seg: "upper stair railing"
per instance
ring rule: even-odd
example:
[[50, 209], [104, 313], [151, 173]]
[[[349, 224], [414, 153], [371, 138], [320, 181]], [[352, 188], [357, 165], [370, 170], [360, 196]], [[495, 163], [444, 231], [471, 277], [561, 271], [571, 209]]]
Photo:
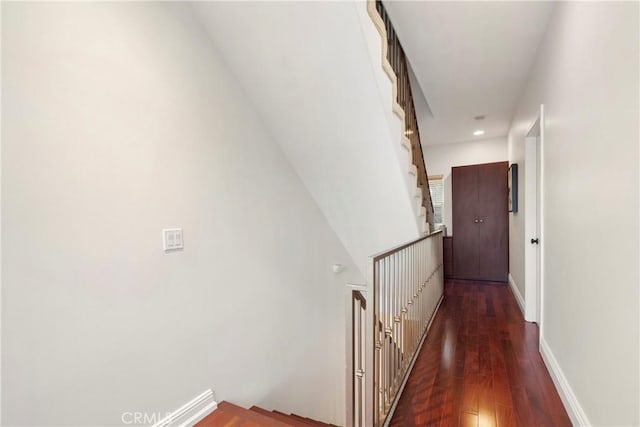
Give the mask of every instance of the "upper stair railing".
[[[366, 285], [351, 285], [347, 298], [348, 315], [347, 344], [347, 426], [383, 427], [388, 424], [429, 327], [443, 295], [442, 231], [436, 231], [406, 244], [369, 258]], [[425, 211], [429, 230], [434, 230], [434, 214], [409, 75], [409, 68], [406, 56], [384, 6], [380, 0], [368, 0], [367, 7], [369, 15], [383, 38], [383, 69], [391, 80], [394, 94], [392, 109], [403, 122], [405, 138], [402, 143], [411, 151], [411, 159], [415, 168], [417, 184], [421, 191], [421, 204]]]
[[426, 211], [426, 217], [430, 230], [434, 230], [434, 211], [429, 188], [428, 177], [421, 142], [417, 119], [410, 82], [407, 58], [386, 10], [381, 0], [369, 1], [368, 11], [378, 29], [386, 39], [386, 58], [391, 69], [384, 67], [391, 80], [395, 83], [396, 101], [402, 112], [394, 110], [404, 120], [404, 134], [410, 143], [413, 164], [417, 170], [417, 184], [423, 193], [421, 203]]

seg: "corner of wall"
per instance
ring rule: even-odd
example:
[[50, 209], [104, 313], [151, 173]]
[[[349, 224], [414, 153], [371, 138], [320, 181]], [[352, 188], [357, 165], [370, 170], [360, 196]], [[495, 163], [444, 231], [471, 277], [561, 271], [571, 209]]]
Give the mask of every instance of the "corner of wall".
[[523, 317], [525, 312], [524, 305], [524, 299], [519, 290], [514, 279], [511, 274], [510, 272], [508, 275], [508, 280], [510, 288], [514, 296], [523, 315]]

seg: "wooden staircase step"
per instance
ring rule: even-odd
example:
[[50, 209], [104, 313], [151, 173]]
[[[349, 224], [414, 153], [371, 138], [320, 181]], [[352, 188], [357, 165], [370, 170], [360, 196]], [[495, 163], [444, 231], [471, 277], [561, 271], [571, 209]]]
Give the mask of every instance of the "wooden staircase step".
[[291, 427], [293, 424], [288, 424], [262, 414], [255, 411], [251, 411], [224, 401], [219, 403], [217, 409], [195, 425], [198, 427], [285, 427]]
[[318, 421], [308, 418], [300, 416], [295, 414], [291, 414], [291, 415], [294, 419], [306, 422], [313, 426], [318, 427], [338, 427], [331, 424], [329, 424]]
[[331, 424], [328, 424], [308, 418], [304, 417], [294, 414], [286, 414], [275, 410], [271, 412], [288, 417], [289, 419], [304, 423], [307, 423], [303, 425], [306, 425], [316, 427], [338, 427]]
[[311, 424], [299, 421], [286, 414], [275, 411], [269, 411], [265, 409], [255, 406], [254, 406], [249, 409], [251, 410], [273, 418], [290, 425], [294, 427], [309, 427]]
[[315, 426], [314, 421], [309, 419], [307, 419], [293, 415], [294, 414], [286, 414], [276, 410], [273, 411], [273, 413], [281, 416], [285, 416], [289, 418], [292, 422], [297, 422], [299, 426], [307, 427], [311, 426]]
[[239, 417], [233, 415], [225, 412], [219, 409], [217, 409], [206, 417], [196, 424], [197, 427], [203, 427], [226, 426], [235, 426], [239, 425], [240, 421]]

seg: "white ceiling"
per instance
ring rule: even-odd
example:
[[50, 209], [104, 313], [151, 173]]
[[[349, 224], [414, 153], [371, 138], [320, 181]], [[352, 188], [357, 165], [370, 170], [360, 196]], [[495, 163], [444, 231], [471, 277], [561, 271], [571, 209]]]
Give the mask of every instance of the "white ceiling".
[[[426, 100], [416, 96], [416, 110], [419, 117], [422, 141], [425, 145], [457, 142], [506, 136], [514, 109], [525, 84], [554, 3], [537, 1], [484, 2], [428, 2], [384, 1], [386, 7]], [[481, 137], [472, 136], [475, 129], [483, 129], [486, 133]], [[486, 115], [484, 121], [475, 121], [474, 116]]]

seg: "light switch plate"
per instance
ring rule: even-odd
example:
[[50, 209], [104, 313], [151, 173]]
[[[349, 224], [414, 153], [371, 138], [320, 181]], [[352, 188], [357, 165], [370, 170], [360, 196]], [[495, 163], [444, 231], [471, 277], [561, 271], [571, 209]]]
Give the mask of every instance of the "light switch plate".
[[181, 228], [173, 228], [169, 229], [162, 229], [163, 237], [163, 247], [165, 251], [172, 251], [176, 250], [183, 249], [184, 246], [183, 233]]

